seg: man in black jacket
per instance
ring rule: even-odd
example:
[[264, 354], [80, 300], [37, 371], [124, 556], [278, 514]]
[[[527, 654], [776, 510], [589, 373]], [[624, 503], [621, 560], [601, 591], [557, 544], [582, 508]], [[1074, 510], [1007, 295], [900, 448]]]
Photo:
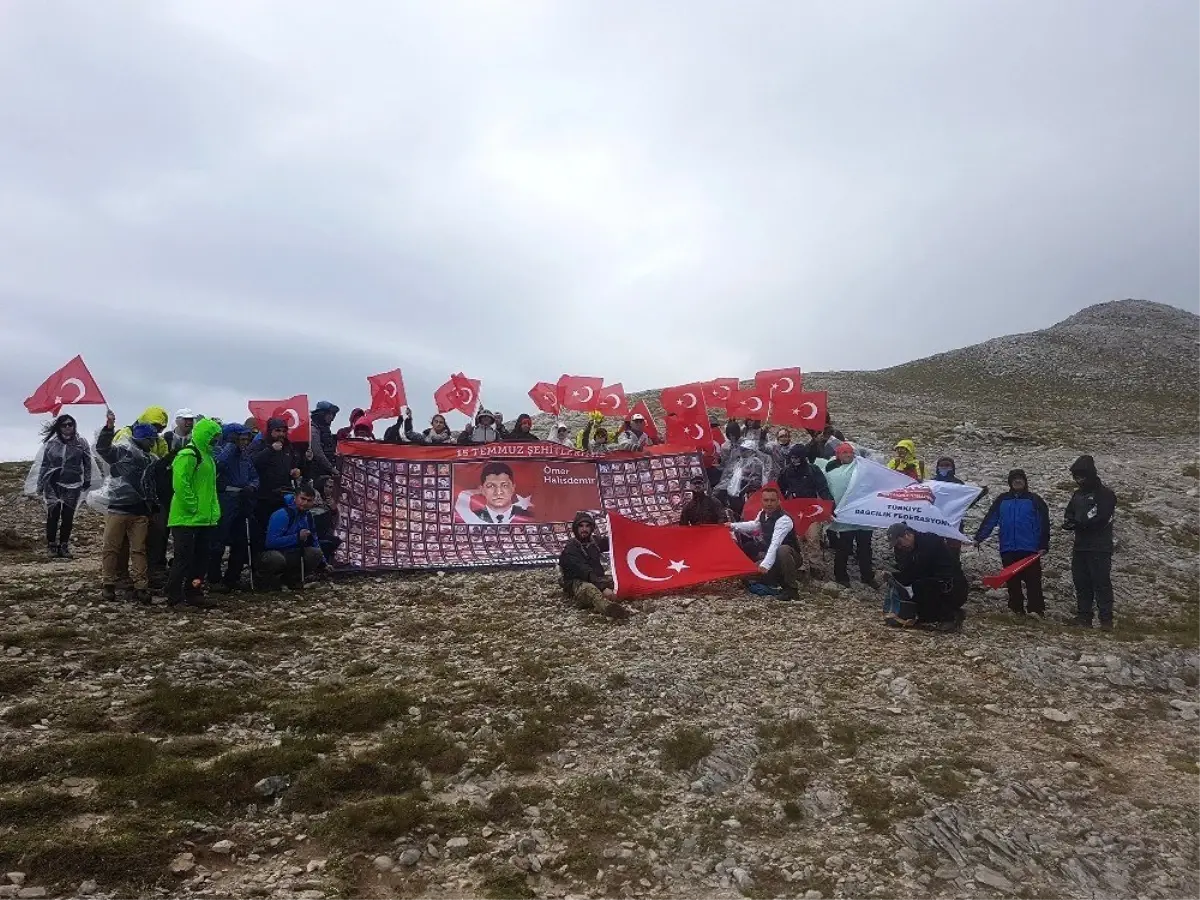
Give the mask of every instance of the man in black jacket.
[[509, 442], [539, 442], [541, 439], [534, 434], [532, 430], [533, 423], [532, 418], [529, 414], [520, 414], [516, 420], [514, 429], [506, 434], [505, 440]]
[[690, 500], [682, 507], [679, 525], [687, 526], [724, 524], [727, 520], [726, 509], [721, 503], [708, 494], [709, 480], [706, 475], [694, 475], [689, 482]]
[[594, 610], [615, 619], [627, 619], [633, 614], [615, 601], [612, 580], [605, 572], [601, 555], [607, 547], [607, 539], [603, 539], [603, 543], [595, 538], [595, 521], [589, 513], [581, 511], [577, 513], [572, 524], [573, 536], [564, 547], [560, 555], [559, 564], [565, 593], [580, 608]]
[[1091, 455], [1082, 455], [1071, 465], [1070, 472], [1077, 486], [1064, 512], [1063, 528], [1074, 533], [1075, 538], [1072, 559], [1072, 575], [1077, 598], [1077, 614], [1073, 624], [1091, 629], [1093, 620], [1093, 606], [1098, 610], [1101, 630], [1111, 630], [1113, 626], [1113, 590], [1111, 578], [1113, 544], [1113, 520], [1116, 504], [1116, 494], [1101, 482]]
[[268, 523], [273, 513], [284, 506], [284, 496], [293, 493], [299, 481], [305, 476], [309, 467], [311, 450], [306, 452], [289, 440], [287, 420], [280, 418], [270, 418], [261, 440], [251, 445], [252, 460], [259, 477], [259, 484], [254, 519], [256, 527], [253, 551], [256, 555], [261, 552]]
[[912, 599], [916, 607], [918, 625], [937, 631], [958, 631], [965, 616], [962, 608], [966, 601], [969, 587], [958, 557], [949, 547], [946, 539], [934, 534], [916, 532], [902, 522], [890, 526], [887, 532], [888, 541], [895, 550], [899, 568], [893, 579], [899, 584], [912, 589]]

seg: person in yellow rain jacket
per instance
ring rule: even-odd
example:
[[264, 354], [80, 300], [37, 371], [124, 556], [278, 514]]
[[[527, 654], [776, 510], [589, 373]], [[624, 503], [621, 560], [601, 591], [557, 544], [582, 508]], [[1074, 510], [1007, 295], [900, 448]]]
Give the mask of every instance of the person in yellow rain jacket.
[[901, 472], [918, 481], [924, 481], [926, 473], [924, 463], [918, 458], [915, 443], [910, 439], [904, 439], [897, 442], [894, 448], [895, 455], [888, 463], [888, 468]]

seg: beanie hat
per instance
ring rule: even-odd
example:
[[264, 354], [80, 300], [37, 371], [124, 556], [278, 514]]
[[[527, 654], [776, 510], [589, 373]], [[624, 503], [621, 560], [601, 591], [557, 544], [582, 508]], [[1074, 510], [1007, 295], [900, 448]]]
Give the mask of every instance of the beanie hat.
[[133, 426], [131, 430], [131, 435], [134, 441], [141, 441], [152, 440], [156, 438], [158, 434], [154, 425], [146, 423], [138, 423]]

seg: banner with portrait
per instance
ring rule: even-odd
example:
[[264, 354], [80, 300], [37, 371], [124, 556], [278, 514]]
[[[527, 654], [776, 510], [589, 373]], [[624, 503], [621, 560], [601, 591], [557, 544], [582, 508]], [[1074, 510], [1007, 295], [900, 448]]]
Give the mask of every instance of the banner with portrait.
[[581, 509], [596, 515], [602, 534], [607, 532], [605, 510], [615, 510], [632, 520], [654, 524], [677, 524], [688, 478], [703, 472], [699, 453], [680, 448], [658, 447], [643, 453], [623, 452], [593, 455], [548, 442], [429, 447], [361, 441], [339, 442], [341, 476], [336, 534], [343, 540], [336, 559], [340, 564], [365, 570], [452, 568], [555, 563], [570, 534], [570, 522]]

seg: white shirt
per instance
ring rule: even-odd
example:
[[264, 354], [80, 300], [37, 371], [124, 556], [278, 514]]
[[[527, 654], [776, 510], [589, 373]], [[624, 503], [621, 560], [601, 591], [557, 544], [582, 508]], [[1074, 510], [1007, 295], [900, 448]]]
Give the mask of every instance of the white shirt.
[[621, 449], [628, 448], [639, 450], [644, 449], [649, 444], [650, 438], [648, 433], [644, 431], [639, 435], [631, 429], [626, 429], [620, 436], [618, 444]]
[[[785, 513], [776, 521], [766, 555], [760, 564], [763, 568], [768, 570], [773, 566], [779, 549], [787, 535], [793, 528], [793, 520]], [[731, 530], [738, 533], [750, 533], [762, 538], [762, 533], [758, 518], [748, 522], [740, 522], [731, 524]]]

